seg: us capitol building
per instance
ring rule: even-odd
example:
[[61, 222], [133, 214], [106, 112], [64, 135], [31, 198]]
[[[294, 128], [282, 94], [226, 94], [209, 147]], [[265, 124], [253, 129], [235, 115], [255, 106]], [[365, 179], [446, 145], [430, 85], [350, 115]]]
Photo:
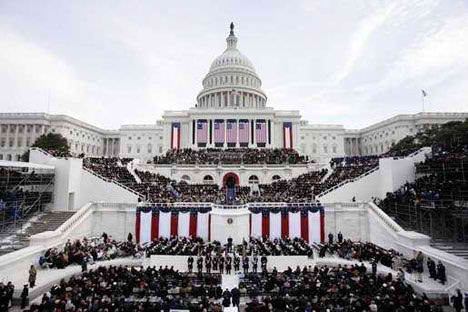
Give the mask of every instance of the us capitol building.
[[237, 49], [238, 41], [232, 23], [229, 35], [226, 39], [227, 46], [224, 52], [213, 61], [207, 74], [202, 82], [203, 88], [196, 97], [196, 104], [187, 110], [179, 111], [165, 111], [161, 120], [157, 120], [155, 124], [141, 125], [123, 125], [117, 130], [106, 130], [81, 121], [69, 116], [43, 113], [0, 113], [0, 160], [18, 160], [23, 152], [41, 135], [49, 132], [62, 134], [68, 140], [72, 153], [94, 156], [114, 156], [135, 158], [148, 161], [172, 148], [239, 148], [243, 147], [258, 148], [292, 148], [318, 162], [325, 162], [332, 157], [382, 154], [394, 144], [404, 137], [434, 125], [468, 118], [468, 113], [424, 113], [399, 115], [359, 130], [349, 130], [340, 125], [323, 125], [311, 124], [302, 119], [299, 111], [278, 110], [267, 106], [268, 97], [262, 89], [262, 82], [251, 61]]

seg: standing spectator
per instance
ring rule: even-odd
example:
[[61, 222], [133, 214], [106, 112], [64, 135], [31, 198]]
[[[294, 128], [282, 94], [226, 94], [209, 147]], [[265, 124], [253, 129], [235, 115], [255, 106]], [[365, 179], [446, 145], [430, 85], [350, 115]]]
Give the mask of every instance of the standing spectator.
[[377, 273], [377, 262], [374, 258], [374, 261], [372, 263], [372, 275], [375, 277]]
[[418, 278], [418, 282], [422, 282], [422, 276], [424, 264], [424, 256], [421, 251], [419, 251], [416, 257], [417, 266], [416, 267]]
[[457, 312], [461, 312], [461, 311], [463, 307], [463, 296], [460, 290], [461, 289], [457, 289], [456, 295], [452, 296], [451, 299], [453, 306], [456, 311]]
[[328, 236], [329, 240], [329, 243], [330, 245], [333, 244], [333, 239], [334, 237], [332, 233], [330, 232]]
[[103, 238], [105, 244], [107, 244], [108, 240], [108, 234], [104, 232], [103, 233], [101, 237]]
[[427, 264], [428, 270], [431, 278], [435, 280], [436, 280], [437, 274], [436, 269], [436, 265], [434, 261], [430, 258], [428, 256]]
[[231, 293], [226, 287], [226, 289], [223, 293], [223, 300], [222, 305], [225, 307], [229, 307], [231, 303]]
[[231, 291], [232, 299], [232, 303], [234, 307], [239, 307], [240, 301], [240, 292], [238, 288], [236, 287], [234, 287]]
[[188, 261], [188, 269], [191, 274], [193, 270], [193, 266], [194, 258], [192, 256], [189, 256]]
[[23, 289], [21, 295], [21, 309], [25, 309], [25, 308], [28, 304], [29, 294], [28, 285], [26, 284]]
[[37, 272], [34, 266], [35, 265], [31, 265], [29, 272], [29, 279], [28, 279], [30, 287], [31, 288], [35, 287], [35, 283], [37, 274]]
[[127, 238], [128, 240], [128, 242], [132, 242], [133, 238], [133, 236], [131, 232], [130, 231]]
[[443, 286], [444, 285], [446, 281], [446, 276], [445, 267], [439, 259], [437, 267], [437, 280], [438, 278], [441, 282]]
[[343, 241], [343, 236], [340, 230], [337, 237], [338, 237], [338, 242], [341, 244]]
[[249, 261], [248, 257], [244, 257], [243, 260], [243, 268], [244, 274], [247, 274], [249, 269]]

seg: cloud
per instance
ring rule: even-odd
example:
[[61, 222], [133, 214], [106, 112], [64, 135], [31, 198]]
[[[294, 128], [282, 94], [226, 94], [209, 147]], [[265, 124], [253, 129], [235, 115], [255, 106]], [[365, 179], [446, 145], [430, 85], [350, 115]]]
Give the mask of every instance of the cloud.
[[[42, 95], [51, 92], [55, 98], [63, 100], [81, 98], [83, 95], [83, 83], [78, 80], [72, 67], [63, 59], [38, 44], [24, 38], [19, 34], [11, 30], [4, 27], [0, 27], [0, 70], [3, 74], [0, 77], [0, 81], [7, 82], [7, 80], [13, 80], [25, 90], [29, 90], [30, 93], [24, 95], [37, 101], [37, 93]], [[3, 90], [2, 93], [7, 93], [12, 92], [12, 90]]]
[[396, 2], [393, 2], [388, 5], [381, 7], [367, 15], [359, 24], [356, 31], [352, 34], [348, 49], [349, 51], [344, 65], [341, 70], [337, 73], [333, 83], [338, 84], [350, 74], [354, 68], [356, 62], [365, 51], [365, 46], [372, 35], [392, 14], [396, 6]]

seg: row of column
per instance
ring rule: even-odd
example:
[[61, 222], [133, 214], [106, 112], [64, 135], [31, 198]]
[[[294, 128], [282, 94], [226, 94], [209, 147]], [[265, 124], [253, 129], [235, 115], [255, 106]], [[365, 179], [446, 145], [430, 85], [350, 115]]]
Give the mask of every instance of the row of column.
[[[6, 125], [2, 125], [0, 134], [3, 145], [4, 144], [3, 148], [22, 148], [27, 147], [28, 140], [29, 138], [29, 146], [34, 142], [35, 138], [47, 132], [48, 126], [44, 125], [40, 125], [34, 124], [35, 125], [27, 124], [8, 124]], [[20, 127], [24, 130], [20, 133]], [[30, 131], [28, 133], [28, 126], [30, 127]], [[13, 142], [12, 146], [10, 146], [10, 142]]]
[[346, 151], [348, 156], [360, 156], [361, 154], [360, 143], [360, 139], [358, 138], [347, 138], [345, 144]]
[[244, 92], [230, 91], [221, 92], [213, 93], [202, 96], [199, 100], [199, 108], [212, 108], [219, 107], [217, 108], [230, 107], [237, 107], [256, 108], [260, 108], [265, 107], [266, 102], [264, 98], [258, 95], [250, 93]]
[[[236, 147], [240, 147], [239, 136], [239, 120], [248, 120], [248, 147], [257, 147], [256, 129], [257, 119], [236, 119], [236, 133], [237, 143], [235, 141]], [[274, 134], [274, 128], [273, 123], [271, 119], [260, 119], [265, 121], [265, 125], [266, 139], [265, 146], [271, 146], [275, 143], [273, 142]], [[215, 139], [214, 135], [215, 129], [214, 122], [215, 124], [215, 119], [207, 119], [207, 128], [208, 134], [207, 143], [206, 147], [215, 147]], [[192, 133], [192, 141], [194, 146], [198, 148], [198, 120], [196, 119], [192, 121], [195, 123], [195, 132], [191, 131]], [[227, 121], [232, 119], [223, 119], [224, 131], [224, 142], [223, 146], [228, 148], [227, 135]], [[210, 130], [210, 122], [212, 126]], [[253, 129], [252, 126], [252, 120], [253, 122]], [[200, 120], [206, 120], [205, 118]], [[211, 143], [209, 142], [211, 137]]]
[[104, 148], [103, 155], [106, 157], [115, 157], [119, 155], [120, 147], [120, 139], [118, 138], [104, 138], [103, 140]]

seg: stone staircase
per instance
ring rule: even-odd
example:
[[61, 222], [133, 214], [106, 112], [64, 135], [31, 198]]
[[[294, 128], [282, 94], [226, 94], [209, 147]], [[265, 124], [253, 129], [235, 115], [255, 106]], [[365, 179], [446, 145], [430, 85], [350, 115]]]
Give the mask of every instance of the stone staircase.
[[465, 259], [468, 260], [468, 244], [464, 243], [455, 243], [450, 241], [442, 240], [436, 240], [438, 239], [431, 241], [431, 246], [434, 248], [444, 251], [451, 254]]
[[55, 230], [72, 216], [76, 213], [73, 211], [65, 211], [61, 212], [46, 212], [35, 218], [31, 218], [28, 222], [26, 219], [24, 229], [21, 230], [17, 228], [0, 233], [0, 256], [7, 253], [29, 246], [29, 237], [36, 234], [47, 231], [53, 231]]

